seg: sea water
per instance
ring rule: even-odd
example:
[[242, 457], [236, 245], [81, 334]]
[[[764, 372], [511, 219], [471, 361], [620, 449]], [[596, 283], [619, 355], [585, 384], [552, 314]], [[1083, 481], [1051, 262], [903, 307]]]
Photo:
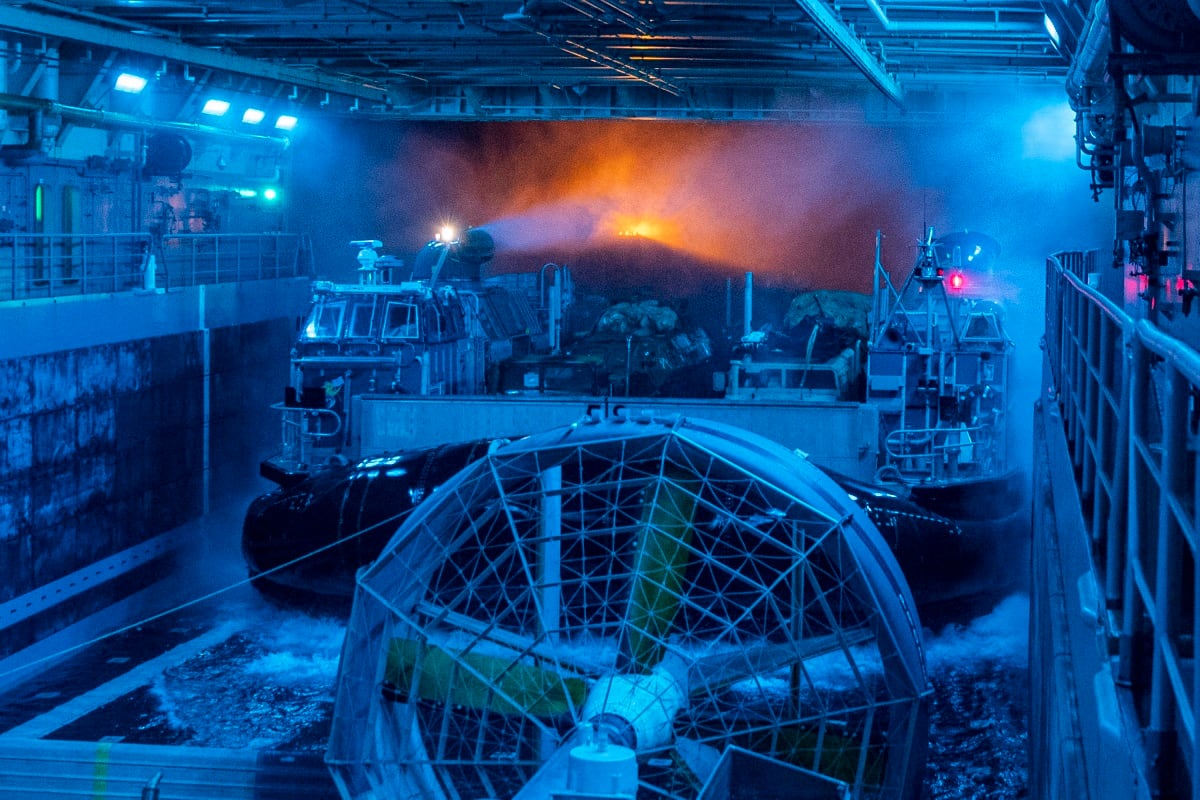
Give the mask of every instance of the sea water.
[[[168, 668], [150, 689], [153, 702], [148, 703], [139, 723], [144, 729], [170, 735], [176, 742], [201, 746], [323, 752], [332, 716], [335, 684], [345, 619], [285, 610], [260, 600], [245, 598], [216, 612], [222, 617], [242, 620], [241, 630], [225, 642], [183, 663]], [[924, 793], [926, 800], [985, 798], [1004, 800], [1027, 797], [1027, 732], [1029, 709], [1027, 670], [1028, 598], [1015, 594], [974, 620], [926, 633], [926, 651], [931, 689], [929, 748]]]
[[929, 800], [944, 798], [988, 798], [992, 800], [1011, 800], [1028, 797], [1028, 724], [1029, 720], [1028, 645], [1029, 601], [1026, 595], [1015, 595], [1003, 600], [991, 611], [963, 625], [952, 625], [926, 638], [927, 672], [933, 691], [930, 718], [929, 748], [924, 793]]

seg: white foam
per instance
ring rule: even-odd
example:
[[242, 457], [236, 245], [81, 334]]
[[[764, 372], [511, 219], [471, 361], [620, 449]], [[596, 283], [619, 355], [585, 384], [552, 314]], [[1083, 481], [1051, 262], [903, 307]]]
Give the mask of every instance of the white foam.
[[1029, 601], [1028, 595], [1016, 594], [1002, 600], [989, 612], [964, 625], [951, 625], [925, 640], [928, 671], [937, 672], [961, 666], [966, 663], [993, 661], [1024, 667], [1028, 659]]

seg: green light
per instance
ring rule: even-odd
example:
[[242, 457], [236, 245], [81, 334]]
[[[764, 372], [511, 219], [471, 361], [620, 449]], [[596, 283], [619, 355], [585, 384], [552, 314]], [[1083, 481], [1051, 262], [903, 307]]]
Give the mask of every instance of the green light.
[[269, 201], [273, 201], [277, 198], [278, 194], [276, 189], [272, 188], [266, 188], [263, 192], [263, 198]]
[[44, 219], [44, 186], [39, 184], [35, 189], [35, 221], [41, 223]]

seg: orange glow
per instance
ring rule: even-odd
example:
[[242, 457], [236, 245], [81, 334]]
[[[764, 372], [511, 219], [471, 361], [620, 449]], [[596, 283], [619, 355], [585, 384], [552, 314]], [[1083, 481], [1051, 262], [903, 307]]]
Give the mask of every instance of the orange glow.
[[634, 219], [618, 215], [610, 221], [605, 223], [603, 227], [610, 228], [620, 237], [638, 237], [671, 244], [669, 232], [670, 226], [665, 221], [648, 219]]
[[498, 268], [521, 269], [518, 259], [509, 267], [504, 254], [535, 251], [579, 266], [579, 254], [634, 240], [661, 245], [675, 251], [689, 278], [718, 281], [751, 269], [766, 286], [870, 290], [876, 228], [890, 235], [884, 262], [905, 271], [911, 263], [910, 238], [922, 229], [922, 214], [940, 218], [940, 198], [915, 188], [900, 141], [866, 126], [818, 127], [779, 124], [741, 125], [670, 122], [582, 121], [570, 123], [504, 123], [472, 130], [467, 148], [443, 136], [417, 134], [405, 149], [422, 155], [415, 163], [404, 163], [390, 197], [422, 197], [420, 190], [407, 195], [401, 187], [438, 187], [436, 213], [452, 209], [455, 216], [487, 231], [496, 242]]

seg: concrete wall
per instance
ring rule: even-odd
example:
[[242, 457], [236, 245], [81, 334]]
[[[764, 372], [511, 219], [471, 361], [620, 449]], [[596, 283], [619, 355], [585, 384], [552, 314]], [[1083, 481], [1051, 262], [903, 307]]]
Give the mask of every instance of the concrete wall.
[[308, 299], [307, 281], [266, 281], [253, 284], [196, 287], [176, 292], [138, 295], [127, 293], [0, 305], [0, 575], [0, 658], [23, 649], [155, 582], [169, 566], [170, 532], [214, 506], [247, 498], [264, 487], [256, 483], [257, 463], [278, 442], [278, 419], [269, 407], [285, 384], [296, 317], [303, 313]]

